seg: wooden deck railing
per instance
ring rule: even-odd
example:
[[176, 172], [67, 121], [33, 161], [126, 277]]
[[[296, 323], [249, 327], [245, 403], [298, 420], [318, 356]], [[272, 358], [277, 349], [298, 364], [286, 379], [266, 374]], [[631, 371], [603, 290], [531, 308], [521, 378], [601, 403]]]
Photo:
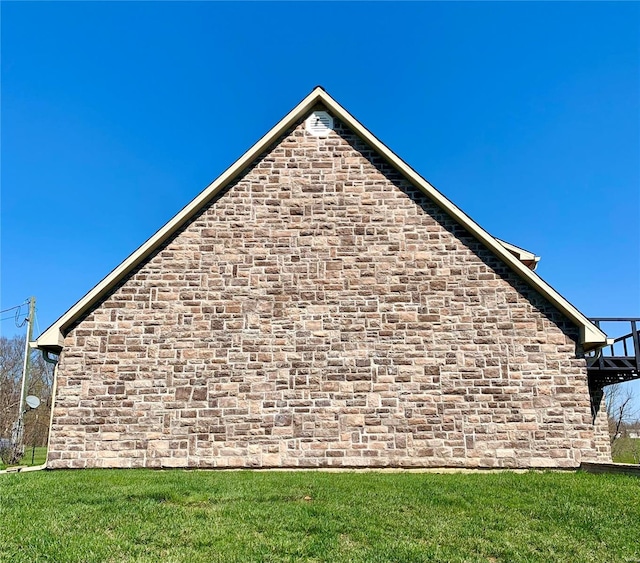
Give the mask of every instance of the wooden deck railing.
[[613, 339], [612, 343], [597, 351], [587, 355], [587, 362], [590, 385], [600, 388], [608, 385], [640, 378], [640, 318], [603, 318], [590, 318], [593, 323], [604, 331], [609, 337]]

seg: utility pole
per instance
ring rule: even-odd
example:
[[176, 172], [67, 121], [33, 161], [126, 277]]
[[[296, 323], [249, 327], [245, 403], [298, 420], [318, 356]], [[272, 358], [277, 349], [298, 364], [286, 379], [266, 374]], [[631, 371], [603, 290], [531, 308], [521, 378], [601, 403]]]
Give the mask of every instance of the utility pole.
[[19, 418], [22, 419], [24, 410], [23, 410], [26, 385], [30, 362], [30, 343], [32, 339], [33, 325], [35, 314], [35, 305], [36, 301], [35, 297], [30, 297], [29, 302], [29, 311], [27, 321], [27, 329], [22, 377], [21, 389], [19, 403]]
[[27, 321], [27, 332], [26, 336], [24, 358], [20, 396], [18, 404], [19, 408], [18, 418], [14, 426], [12, 434], [12, 450], [13, 450], [11, 463], [17, 463], [24, 453], [23, 441], [24, 429], [24, 402], [27, 379], [30, 363], [30, 343], [32, 339], [33, 328], [33, 324], [35, 316], [35, 305], [36, 301], [35, 297], [30, 297], [29, 302], [29, 311]]

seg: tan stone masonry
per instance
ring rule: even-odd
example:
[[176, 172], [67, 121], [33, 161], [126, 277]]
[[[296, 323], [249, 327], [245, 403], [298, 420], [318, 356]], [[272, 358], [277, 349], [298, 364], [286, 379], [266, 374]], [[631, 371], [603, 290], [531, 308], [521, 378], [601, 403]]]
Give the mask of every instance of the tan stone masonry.
[[577, 327], [467, 232], [386, 164], [339, 122], [328, 138], [310, 137], [300, 123], [67, 334], [60, 360], [48, 466], [62, 467], [575, 467], [582, 461], [608, 461], [610, 455], [603, 416], [593, 425]]

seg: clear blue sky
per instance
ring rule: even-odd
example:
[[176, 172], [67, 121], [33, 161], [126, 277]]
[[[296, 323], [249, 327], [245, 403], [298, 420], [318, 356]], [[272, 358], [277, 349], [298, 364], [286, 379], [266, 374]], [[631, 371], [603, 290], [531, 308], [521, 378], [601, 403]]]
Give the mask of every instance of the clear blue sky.
[[[307, 3], [1, 2], [2, 310], [36, 295], [40, 330], [44, 330], [232, 163], [318, 83], [378, 137], [490, 233], [542, 255], [538, 273], [588, 316], [640, 316], [640, 3]], [[2, 334], [9, 336], [17, 332], [12, 320], [1, 322]]]

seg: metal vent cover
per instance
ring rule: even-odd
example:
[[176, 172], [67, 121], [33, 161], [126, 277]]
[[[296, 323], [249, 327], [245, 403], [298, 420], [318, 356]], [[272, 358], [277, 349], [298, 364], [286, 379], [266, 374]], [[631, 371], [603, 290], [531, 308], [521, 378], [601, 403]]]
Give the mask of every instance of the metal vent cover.
[[325, 111], [314, 111], [306, 120], [305, 124], [306, 130], [309, 134], [318, 137], [327, 137], [332, 129], [333, 131], [334, 121], [331, 115]]

